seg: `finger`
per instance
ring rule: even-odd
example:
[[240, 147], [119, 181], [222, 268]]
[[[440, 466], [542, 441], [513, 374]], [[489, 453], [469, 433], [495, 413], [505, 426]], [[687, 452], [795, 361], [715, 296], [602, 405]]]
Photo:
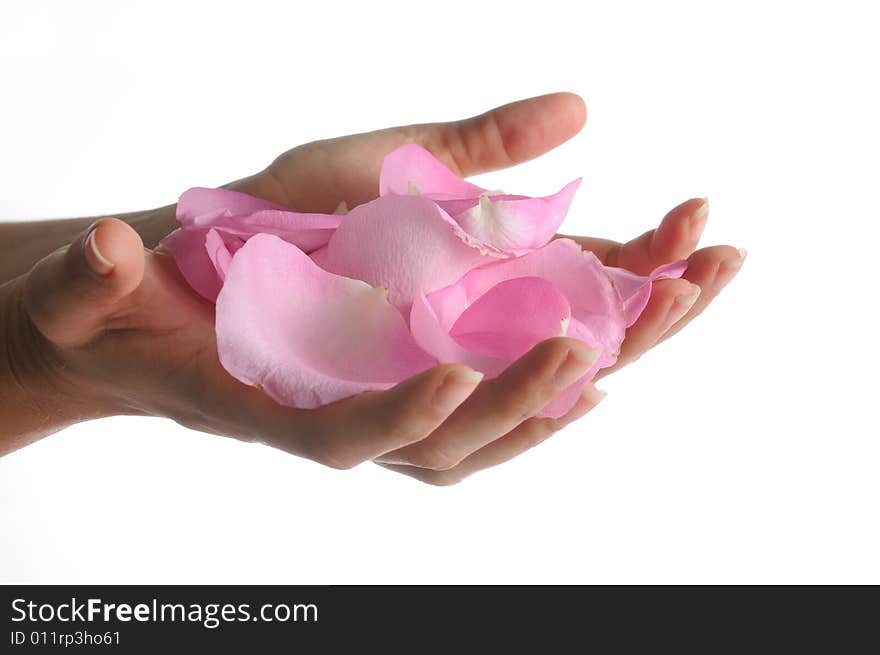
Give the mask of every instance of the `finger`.
[[536, 414], [562, 391], [589, 371], [600, 354], [598, 350], [588, 350], [581, 341], [560, 337], [542, 342], [513, 364], [495, 379], [483, 383], [466, 402], [426, 439], [400, 449], [388, 452], [378, 459], [384, 463], [407, 464], [440, 470], [452, 468], [469, 455], [505, 434]]
[[586, 250], [592, 251], [605, 265], [624, 268], [640, 275], [646, 275], [659, 265], [687, 258], [695, 249], [705, 227], [708, 216], [708, 201], [704, 198], [693, 198], [675, 207], [664, 217], [659, 226], [626, 243], [620, 243], [610, 240], [585, 237], [569, 237], [577, 242]]
[[499, 465], [512, 459], [541, 443], [570, 423], [580, 418], [593, 409], [605, 396], [605, 392], [599, 391], [591, 384], [585, 388], [574, 407], [561, 418], [532, 418], [522, 423], [509, 433], [470, 455], [456, 466], [447, 470], [434, 470], [413, 466], [389, 464], [379, 464], [389, 469], [434, 485], [448, 485], [455, 484], [479, 471]]
[[306, 412], [299, 412], [299, 435], [292, 440], [290, 432], [284, 429], [279, 432], [274, 430], [269, 443], [335, 468], [347, 469], [387, 452], [422, 440], [432, 432], [473, 392], [482, 378], [481, 374], [461, 365], [440, 365], [409, 379], [386, 391], [365, 393]]
[[141, 283], [144, 270], [144, 251], [141, 239], [129, 225], [117, 219], [110, 218], [97, 221], [77, 240], [69, 246], [56, 251], [40, 261], [28, 275], [25, 286], [25, 302], [31, 319], [44, 336], [58, 345], [73, 346], [88, 342], [101, 328], [120, 300], [132, 293]]
[[424, 146], [460, 176], [465, 177], [511, 166], [537, 157], [567, 141], [582, 129], [586, 120], [586, 107], [583, 100], [574, 93], [560, 92], [513, 102], [468, 119], [442, 123], [415, 125], [404, 129], [412, 139]]
[[702, 291], [696, 303], [663, 334], [660, 340], [664, 340], [676, 334], [706, 309], [715, 297], [730, 283], [740, 270], [748, 253], [743, 249], [738, 250], [731, 246], [716, 246], [703, 249], [693, 254], [688, 261], [688, 267], [683, 278], [701, 287]]
[[701, 288], [684, 279], [674, 279], [670, 280], [661, 280], [654, 283], [650, 300], [637, 321], [627, 329], [625, 337], [621, 345], [620, 353], [615, 364], [598, 372], [595, 379], [600, 379], [633, 362], [648, 350], [653, 347], [668, 329], [685, 315], [698, 300], [701, 294]]

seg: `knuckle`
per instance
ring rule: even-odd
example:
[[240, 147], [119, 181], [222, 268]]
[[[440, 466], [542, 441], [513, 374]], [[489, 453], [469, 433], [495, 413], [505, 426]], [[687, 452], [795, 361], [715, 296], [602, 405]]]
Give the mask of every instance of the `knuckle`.
[[413, 466], [434, 471], [446, 471], [453, 468], [460, 462], [460, 458], [455, 457], [435, 447], [432, 447], [421, 451], [416, 454], [410, 460]]
[[555, 421], [552, 419], [532, 419], [520, 427], [515, 434], [515, 440], [512, 444], [516, 453], [520, 454], [538, 445], [550, 437], [556, 432]]
[[337, 449], [330, 448], [321, 450], [315, 454], [311, 459], [324, 466], [338, 470], [349, 470], [360, 464], [361, 460], [348, 453], [340, 451]]
[[543, 400], [546, 394], [541, 384], [536, 381], [530, 381], [528, 384], [516, 386], [506, 391], [503, 396], [503, 410], [505, 414], [520, 421], [524, 421], [531, 417], [539, 411], [541, 406], [541, 400]]
[[380, 424], [377, 426], [382, 436], [387, 438], [398, 444], [405, 444], [415, 442], [427, 435], [426, 420], [431, 418], [431, 414], [425, 411], [421, 404], [415, 403], [404, 405], [398, 405], [385, 412]]

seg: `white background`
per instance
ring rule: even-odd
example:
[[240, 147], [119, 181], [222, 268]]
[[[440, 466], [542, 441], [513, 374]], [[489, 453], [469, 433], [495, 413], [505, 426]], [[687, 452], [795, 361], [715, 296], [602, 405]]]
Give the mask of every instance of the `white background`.
[[272, 450], [188, 431], [165, 419], [119, 418], [79, 425], [0, 460], [0, 582], [216, 583], [509, 582], [653, 583], [880, 583], [878, 496], [876, 262], [878, 231], [878, 22], [863, 3], [710, 3], [454, 2], [262, 3], [4, 2], [0, 11], [0, 216], [15, 219], [121, 212], [166, 204], [191, 185], [217, 185], [260, 169], [280, 152], [301, 142], [396, 124], [467, 116], [514, 99], [557, 90], [577, 91], [588, 101], [588, 126], [580, 136], [539, 161], [489, 176], [486, 186], [526, 193], [549, 193], [579, 174], [586, 178], [564, 230], [627, 239], [655, 225], [668, 208], [691, 196], [710, 196], [712, 212], [704, 240], [750, 249], [742, 274], [694, 326], [603, 384], [610, 395], [597, 410], [529, 454], [451, 488], [433, 488], [370, 465], [340, 473]]

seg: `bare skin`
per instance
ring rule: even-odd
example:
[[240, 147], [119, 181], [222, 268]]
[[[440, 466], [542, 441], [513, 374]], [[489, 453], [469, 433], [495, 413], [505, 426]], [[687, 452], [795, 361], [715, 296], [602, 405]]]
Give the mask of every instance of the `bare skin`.
[[[574, 339], [556, 338], [539, 344], [496, 379], [480, 382], [474, 372], [461, 365], [439, 365], [384, 392], [366, 393], [309, 411], [282, 407], [257, 389], [239, 383], [225, 372], [217, 358], [212, 306], [191, 292], [169, 256], [154, 247], [175, 227], [174, 206], [112, 218], [0, 224], [0, 441], [2, 455], [77, 422], [112, 415], [168, 416], [189, 428], [266, 444], [335, 468], [349, 468], [368, 460], [431, 484], [450, 484], [519, 455], [592, 409], [604, 395], [590, 384], [572, 410], [562, 419], [533, 418], [541, 408], [585, 370], [596, 355]], [[286, 152], [263, 171], [227, 186], [304, 211], [332, 212], [343, 199], [350, 207], [375, 198], [381, 158], [404, 141], [420, 143], [463, 176], [510, 166], [542, 154], [577, 134], [586, 118], [582, 99], [563, 92], [522, 101], [462, 121], [401, 127], [307, 144]], [[729, 245], [695, 249], [709, 209], [703, 199], [691, 199], [671, 211], [656, 228], [624, 244], [588, 237], [573, 237], [608, 263], [644, 274], [657, 265], [685, 257], [690, 262], [684, 279], [657, 282], [649, 305], [638, 322], [628, 330], [617, 366], [602, 371], [603, 376], [633, 361], [701, 313], [738, 271], [744, 255]]]

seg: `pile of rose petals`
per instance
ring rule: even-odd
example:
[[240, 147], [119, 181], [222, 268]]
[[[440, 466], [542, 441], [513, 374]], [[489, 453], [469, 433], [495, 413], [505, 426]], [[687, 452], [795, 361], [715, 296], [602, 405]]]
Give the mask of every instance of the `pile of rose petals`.
[[601, 369], [614, 363], [626, 330], [646, 307], [654, 279], [678, 277], [685, 271], [685, 261], [662, 266], [646, 277], [605, 265], [570, 239], [552, 239], [567, 212], [580, 180], [569, 183], [553, 196], [534, 198], [488, 191], [459, 178], [423, 148], [409, 143], [388, 154], [382, 165], [378, 198], [343, 215], [302, 213], [237, 192], [218, 189], [191, 188], [180, 197], [176, 214], [181, 227], [163, 241], [192, 289], [216, 304], [216, 329], [219, 357], [226, 370], [243, 383], [259, 385], [280, 404], [309, 409], [367, 390], [383, 390], [438, 363], [463, 363], [493, 378], [540, 341], [557, 336], [575, 337], [602, 352], [594, 367], [542, 411], [541, 416], [561, 417], [574, 403], [583, 387]]

